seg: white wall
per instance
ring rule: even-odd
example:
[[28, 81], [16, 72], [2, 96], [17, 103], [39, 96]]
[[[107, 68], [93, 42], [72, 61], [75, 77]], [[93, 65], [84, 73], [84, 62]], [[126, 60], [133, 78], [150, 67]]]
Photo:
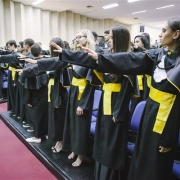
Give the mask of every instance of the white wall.
[[[151, 40], [151, 44], [155, 44], [154, 43], [156, 39], [159, 40], [159, 35], [161, 31], [160, 29], [147, 26], [144, 26], [144, 32], [149, 33]], [[134, 37], [137, 35], [142, 34], [140, 31], [140, 28], [141, 24], [135, 24], [131, 26], [131, 40], [134, 41]]]

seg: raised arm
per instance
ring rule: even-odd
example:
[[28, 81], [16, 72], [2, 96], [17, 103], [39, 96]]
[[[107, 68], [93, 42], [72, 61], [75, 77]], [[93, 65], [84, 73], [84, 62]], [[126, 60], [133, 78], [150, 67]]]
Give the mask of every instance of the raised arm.
[[147, 52], [140, 52], [136, 53], [130, 52], [126, 52], [122, 53], [118, 52], [119, 53], [98, 54], [95, 52], [91, 50], [84, 47], [80, 48], [85, 51], [71, 51], [60, 48], [56, 51], [60, 53], [60, 58], [63, 62], [67, 62], [72, 64], [76, 64], [82, 66], [91, 68], [96, 69], [100, 72], [117, 74], [121, 73], [122, 74], [136, 75], [141, 74], [151, 74], [152, 68], [154, 61], [155, 60], [157, 55], [154, 50], [151, 50]]
[[132, 75], [145, 74], [151, 74], [153, 63], [154, 62], [146, 53], [138, 52], [140, 53], [126, 52], [124, 53], [113, 53], [101, 55], [100, 53], [98, 56], [98, 69], [97, 69], [99, 72], [114, 73], [114, 74], [119, 73]]
[[86, 67], [95, 69], [97, 68], [97, 64], [93, 58], [89, 56], [87, 52], [80, 51], [76, 51], [64, 50], [63, 48], [62, 53], [61, 55], [60, 53], [60, 60], [62, 60], [64, 62], [71, 63], [69, 64], [74, 64]]
[[37, 61], [38, 67], [39, 67], [39, 71], [46, 71], [57, 70], [67, 67], [68, 63], [63, 62], [59, 60], [59, 57], [53, 57], [51, 58], [43, 58]]
[[14, 64], [15, 63], [20, 63], [20, 62], [17, 57], [19, 56], [17, 55], [12, 54], [9, 54], [5, 55], [0, 55], [0, 63], [10, 63]]

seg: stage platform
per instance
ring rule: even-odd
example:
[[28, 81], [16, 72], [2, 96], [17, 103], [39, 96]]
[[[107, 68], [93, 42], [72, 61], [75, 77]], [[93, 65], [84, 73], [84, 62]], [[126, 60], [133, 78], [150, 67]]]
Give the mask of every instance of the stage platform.
[[7, 102], [7, 98], [4, 98], [0, 100], [0, 104], [3, 103]]
[[27, 147], [50, 171], [58, 178], [56, 179], [79, 180], [92, 180], [94, 179], [93, 175], [94, 171], [94, 162], [92, 158], [90, 157], [85, 159], [82, 166], [80, 167], [75, 168], [70, 165], [74, 162], [72, 160], [68, 160], [68, 156], [70, 152], [63, 152], [56, 154], [55, 154], [51, 152], [51, 148], [55, 143], [49, 140], [43, 139], [41, 143], [28, 143], [24, 140], [27, 138], [32, 137], [33, 133], [31, 133], [27, 132], [25, 128], [23, 128], [21, 123], [20, 122], [17, 118], [12, 117], [12, 114], [9, 112], [5, 112], [0, 114], [0, 117], [3, 121], [14, 133]]

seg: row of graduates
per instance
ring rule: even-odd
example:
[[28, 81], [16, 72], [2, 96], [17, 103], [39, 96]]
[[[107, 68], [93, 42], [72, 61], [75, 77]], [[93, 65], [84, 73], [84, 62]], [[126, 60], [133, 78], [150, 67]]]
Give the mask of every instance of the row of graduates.
[[[126, 178], [127, 172], [127, 156], [128, 106], [132, 94], [138, 94], [136, 76], [122, 74], [146, 74], [153, 75], [151, 83], [150, 93], [142, 120], [130, 169], [127, 179], [170, 179], [173, 161], [176, 150], [178, 133], [180, 126], [177, 109], [179, 105], [178, 90], [179, 85], [177, 80], [178, 68], [173, 71], [169, 71], [175, 67], [174, 63], [177, 57], [177, 53], [169, 52], [165, 49], [150, 50], [145, 53], [127, 53], [130, 49], [130, 35], [128, 30], [122, 26], [116, 26], [111, 28], [111, 48], [113, 53], [98, 55], [94, 52], [93, 39], [91, 32], [87, 30], [82, 30], [78, 32], [76, 39], [77, 46], [89, 52], [88, 53], [79, 51], [75, 52], [62, 49], [63, 45], [51, 42], [51, 45], [57, 49], [56, 52], [62, 53], [56, 58], [33, 60], [20, 57], [23, 59], [34, 64], [36, 64], [19, 71], [27, 78], [32, 74], [37, 75], [47, 70], [61, 70], [70, 63], [78, 65], [73, 65], [72, 77], [72, 81], [69, 94], [63, 136], [63, 145], [62, 147], [65, 151], [69, 145], [72, 152], [68, 158], [71, 159], [77, 154], [78, 156], [73, 166], [80, 166], [86, 154], [88, 146], [87, 136], [89, 136], [90, 123], [95, 85], [100, 81], [103, 85], [103, 94], [100, 103], [95, 135], [93, 156], [96, 161], [95, 168], [95, 179], [115, 179]], [[167, 41], [167, 33], [171, 34], [173, 38], [169, 39], [177, 46], [179, 42], [179, 34], [177, 33], [180, 22], [179, 18], [168, 21], [168, 25], [164, 28], [167, 31], [162, 32], [160, 36], [162, 38], [164, 45], [168, 45], [171, 50], [170, 42]], [[159, 68], [157, 62], [165, 59], [165, 65]], [[10, 56], [11, 61], [17, 62], [18, 56]], [[167, 110], [170, 106], [170, 110], [162, 117], [162, 112]], [[3, 58], [7, 60], [7, 56], [1, 56], [1, 61]], [[165, 119], [165, 124], [161, 122], [162, 118]], [[156, 116], [160, 117], [160, 121], [156, 120]], [[163, 70], [164, 75], [159, 78]], [[168, 73], [169, 82], [167, 79], [166, 73]], [[98, 59], [97, 64], [93, 59]], [[65, 79], [63, 77], [58, 79]], [[154, 70], [157, 70], [156, 74]]]
[[[127, 145], [128, 119], [128, 108], [130, 99], [133, 92], [133, 86], [137, 86], [136, 77], [134, 76], [126, 76], [111, 74], [102, 74], [92, 69], [85, 67], [73, 65], [71, 70], [69, 67], [68, 63], [66, 63], [59, 61], [59, 54], [52, 50], [56, 48], [51, 47], [51, 58], [40, 58], [40, 48], [38, 44], [33, 44], [31, 47], [31, 53], [37, 64], [26, 64], [25, 68], [20, 70], [16, 70], [17, 72], [22, 73], [19, 78], [20, 85], [24, 84], [25, 93], [23, 92], [24, 103], [27, 104], [26, 111], [30, 111], [29, 115], [32, 119], [34, 123], [35, 137], [26, 139], [29, 142], [41, 142], [39, 139], [46, 134], [47, 116], [48, 118], [48, 138], [57, 142], [51, 151], [55, 153], [61, 151], [61, 149], [66, 150], [70, 148], [72, 152], [68, 157], [68, 159], [74, 159], [78, 155], [76, 160], [72, 165], [76, 167], [80, 166], [88, 152], [89, 146], [89, 140], [91, 120], [95, 88], [102, 84], [103, 84], [103, 93], [99, 109], [94, 146], [94, 154], [93, 156], [96, 160], [95, 175], [96, 179], [103, 179], [107, 176], [111, 179], [125, 178], [127, 174], [127, 169], [125, 168], [128, 162]], [[92, 34], [89, 30], [82, 30], [78, 32], [76, 39], [76, 44], [77, 48], [82, 45], [94, 50], [94, 38]], [[24, 56], [17, 54], [11, 54], [9, 55], [1, 55], [0, 60], [7, 63], [23, 63], [17, 58], [24, 58]], [[129, 31], [124, 27], [118, 26], [113, 29], [114, 33], [120, 34], [117, 32], [125, 31], [126, 38], [130, 38]], [[51, 41], [63, 47], [63, 41], [59, 38], [53, 38]], [[46, 71], [49, 71], [49, 86], [47, 91], [47, 86]], [[128, 43], [121, 47], [127, 51], [129, 47]], [[47, 100], [48, 97], [48, 117], [47, 114], [45, 99]], [[70, 85], [71, 82], [69, 93], [69, 98], [66, 87]], [[30, 54], [26, 54], [26, 56], [30, 57]]]

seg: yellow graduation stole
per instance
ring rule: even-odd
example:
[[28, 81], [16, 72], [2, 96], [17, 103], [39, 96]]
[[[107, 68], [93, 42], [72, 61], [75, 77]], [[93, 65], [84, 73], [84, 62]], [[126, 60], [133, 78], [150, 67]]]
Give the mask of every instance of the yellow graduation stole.
[[111, 100], [112, 92], [120, 92], [121, 88], [121, 84], [119, 83], [105, 83], [104, 82], [103, 87], [104, 94], [103, 101], [104, 99], [103, 104], [104, 115], [112, 115], [112, 111]]
[[173, 105], [176, 98], [176, 95], [165, 92], [158, 90], [151, 86], [150, 88], [150, 92], [149, 97], [156, 102], [158, 102], [160, 104], [156, 118], [155, 124], [154, 125], [153, 132], [155, 132], [161, 134], [162, 134], [164, 128], [168, 118]]
[[80, 100], [83, 92], [86, 86], [87, 82], [85, 78], [78, 79], [74, 77], [73, 77], [72, 81], [72, 85], [75, 86], [77, 86], [79, 90], [78, 99], [79, 100]]

